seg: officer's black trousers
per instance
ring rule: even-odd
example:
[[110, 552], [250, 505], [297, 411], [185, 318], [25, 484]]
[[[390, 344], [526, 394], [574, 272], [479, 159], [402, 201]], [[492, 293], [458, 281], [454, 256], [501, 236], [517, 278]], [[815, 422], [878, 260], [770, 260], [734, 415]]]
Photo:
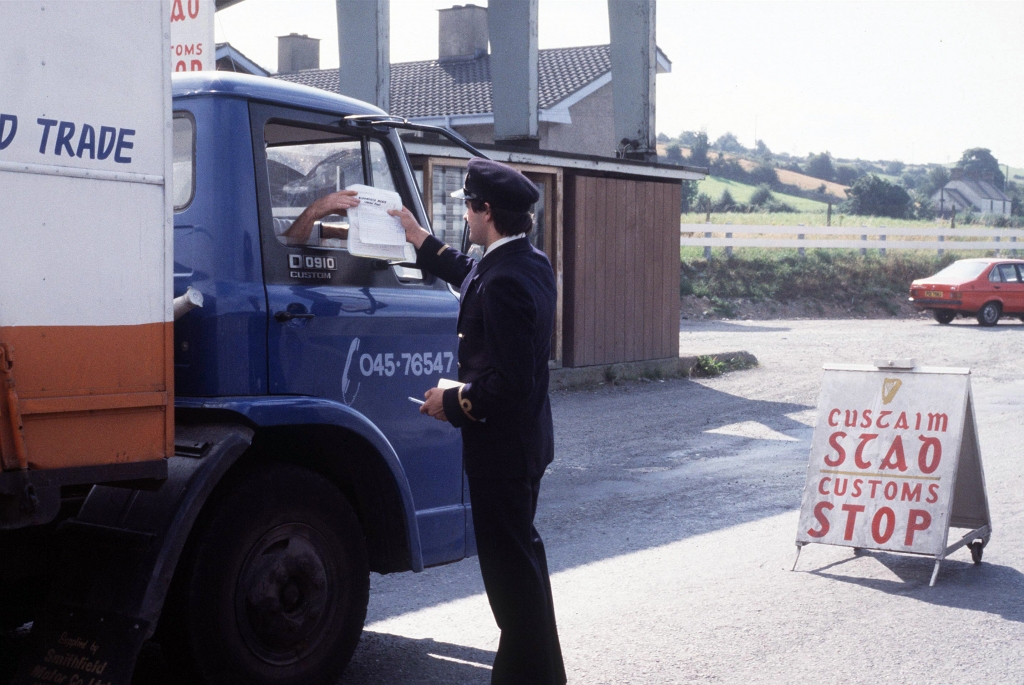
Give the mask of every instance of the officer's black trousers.
[[469, 477], [469, 485], [478, 556], [486, 592], [501, 635], [492, 673], [492, 685], [563, 685], [566, 678], [558, 637], [544, 545], [533, 523], [541, 479], [494, 479]]

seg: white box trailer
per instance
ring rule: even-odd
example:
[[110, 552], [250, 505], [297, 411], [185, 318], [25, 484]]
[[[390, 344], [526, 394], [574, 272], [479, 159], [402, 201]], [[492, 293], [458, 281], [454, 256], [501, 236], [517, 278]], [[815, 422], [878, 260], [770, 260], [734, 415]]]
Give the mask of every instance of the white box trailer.
[[59, 505], [58, 485], [155, 477], [173, 450], [172, 179], [169, 2], [4, 1], [0, 3], [0, 528], [27, 524], [4, 514], [26, 508], [16, 497], [36, 498], [34, 523], [44, 519]]

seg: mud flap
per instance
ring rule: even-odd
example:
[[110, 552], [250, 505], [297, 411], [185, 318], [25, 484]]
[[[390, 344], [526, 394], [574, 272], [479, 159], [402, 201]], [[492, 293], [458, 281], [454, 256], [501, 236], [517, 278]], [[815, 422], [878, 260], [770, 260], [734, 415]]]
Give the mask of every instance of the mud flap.
[[131, 681], [137, 656], [150, 627], [136, 618], [82, 609], [73, 610], [66, 608], [60, 611], [50, 610], [44, 620], [47, 624], [33, 628], [33, 633], [39, 632], [36, 642], [37, 648], [22, 660], [21, 667], [13, 683], [28, 685], [59, 683], [67, 685], [128, 685]]
[[94, 487], [77, 517], [63, 523], [58, 530], [59, 564], [43, 614], [33, 627], [32, 643], [11, 685], [41, 685], [48, 682], [69, 685], [129, 685], [141, 646], [153, 634], [180, 555], [196, 517], [220, 478], [251, 444], [252, 431], [245, 427], [228, 425], [178, 427], [176, 456], [168, 460], [168, 479], [155, 491], [99, 486]]

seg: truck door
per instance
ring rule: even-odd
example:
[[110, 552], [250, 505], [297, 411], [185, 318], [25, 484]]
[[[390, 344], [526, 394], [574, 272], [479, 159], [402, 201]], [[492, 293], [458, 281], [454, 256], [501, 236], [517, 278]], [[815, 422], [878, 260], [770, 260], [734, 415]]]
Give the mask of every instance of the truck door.
[[403, 464], [415, 502], [425, 565], [461, 559], [465, 553], [465, 510], [463, 506], [461, 439], [455, 428], [419, 414], [409, 397], [419, 398], [441, 378], [457, 378], [457, 300], [443, 283], [414, 269], [351, 255], [347, 250], [346, 217], [326, 216], [305, 239], [288, 233], [292, 223], [312, 201], [357, 182], [399, 192], [406, 206], [415, 207], [407, 174], [391, 138], [350, 132], [338, 122], [340, 117], [253, 104], [251, 114], [268, 313], [268, 380], [271, 394], [308, 395], [333, 399], [364, 415], [384, 433]]

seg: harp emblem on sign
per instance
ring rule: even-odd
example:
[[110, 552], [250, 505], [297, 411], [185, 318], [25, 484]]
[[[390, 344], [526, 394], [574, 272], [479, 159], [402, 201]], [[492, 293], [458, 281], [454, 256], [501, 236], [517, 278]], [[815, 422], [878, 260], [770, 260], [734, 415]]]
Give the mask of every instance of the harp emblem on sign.
[[884, 405], [887, 405], [894, 399], [902, 384], [902, 380], [898, 379], [885, 378], [883, 381], [882, 396], [882, 401]]

